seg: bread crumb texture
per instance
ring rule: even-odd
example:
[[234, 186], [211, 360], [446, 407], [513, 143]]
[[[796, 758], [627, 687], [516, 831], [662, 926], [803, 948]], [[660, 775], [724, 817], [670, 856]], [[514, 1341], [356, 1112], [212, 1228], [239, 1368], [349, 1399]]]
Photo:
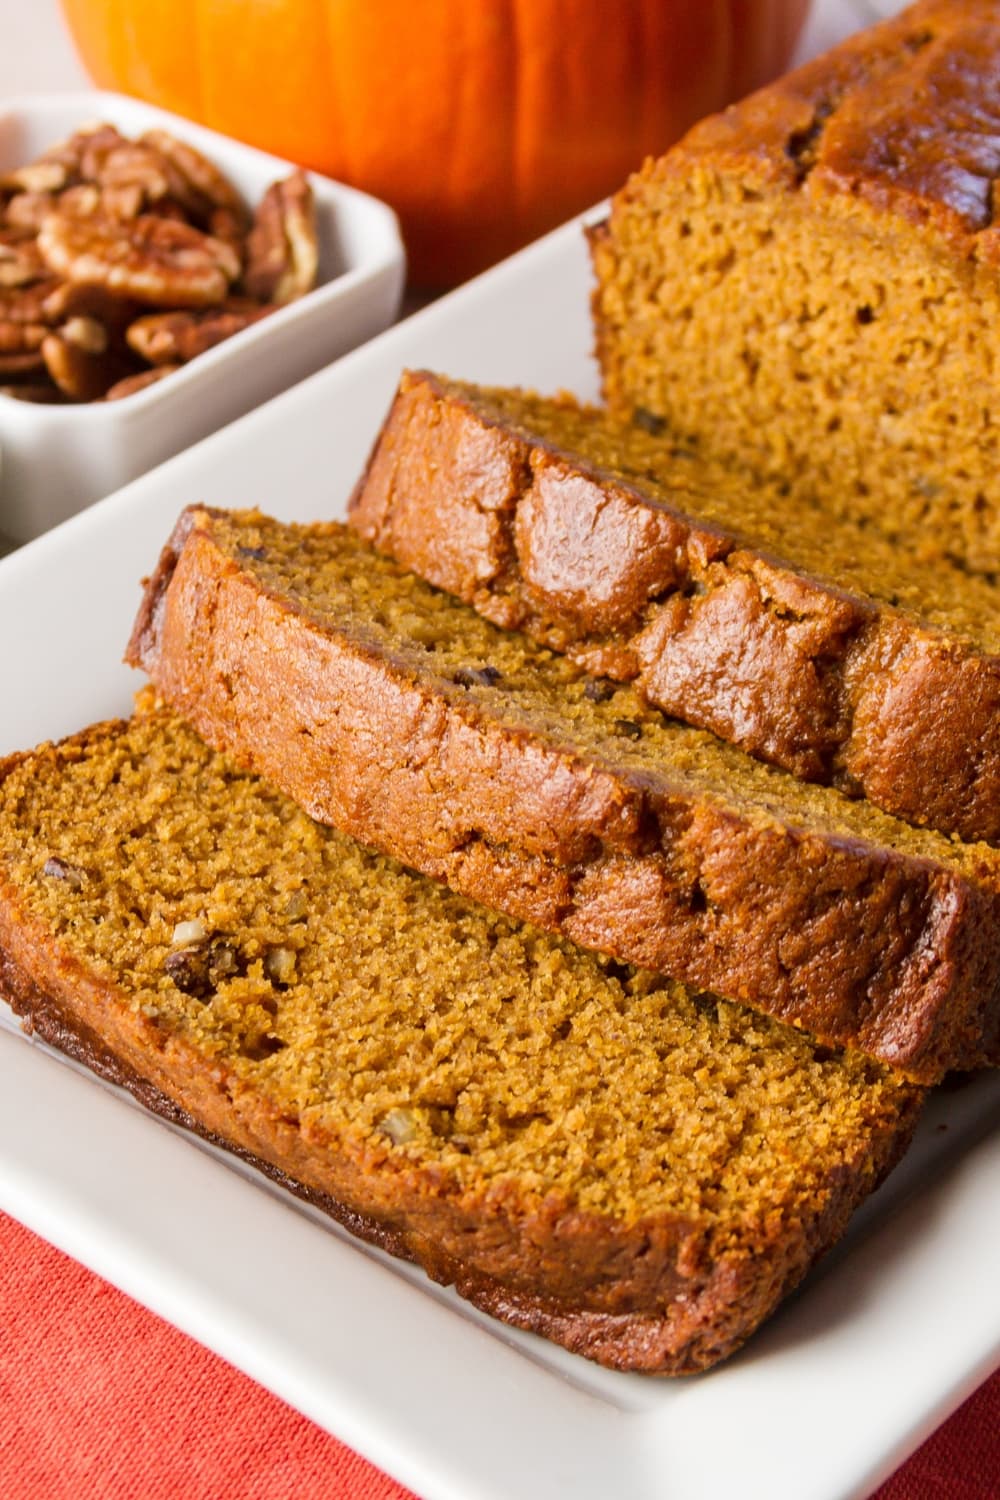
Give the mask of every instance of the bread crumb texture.
[[632, 1224], [651, 1216], [691, 1215], [710, 1228], [716, 1248], [752, 1249], [819, 1211], [846, 1171], [871, 1175], [920, 1095], [876, 1062], [819, 1047], [806, 1035], [670, 981], [612, 963], [478, 907], [317, 825], [288, 800], [210, 751], [180, 722], [156, 710], [125, 725], [111, 724], [10, 763], [0, 786], [0, 924], [41, 932], [64, 972], [84, 971], [116, 1006], [145, 1017], [161, 1037], [178, 1038], [225, 1069], [231, 1086], [265, 1094], [284, 1118], [374, 1162], [398, 1158], [476, 1193], [507, 1183], [526, 1201], [556, 1195], [574, 1207]]
[[663, 159], [647, 162], [614, 199], [609, 226], [593, 236], [597, 338], [608, 402], [623, 418], [661, 421], [684, 442], [889, 536], [917, 541], [925, 553], [992, 576], [1000, 567], [1000, 515], [994, 484], [1000, 453], [993, 336], [1000, 310], [994, 192], [1000, 125], [995, 82], [1000, 45], [997, 7], [986, 0], [928, 0], [833, 50], [694, 130]]

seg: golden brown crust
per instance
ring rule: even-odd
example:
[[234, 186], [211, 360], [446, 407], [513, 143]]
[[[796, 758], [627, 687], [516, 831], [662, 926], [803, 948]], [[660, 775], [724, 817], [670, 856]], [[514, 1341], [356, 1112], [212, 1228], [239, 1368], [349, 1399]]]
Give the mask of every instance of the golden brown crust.
[[196, 508], [185, 514], [149, 586], [127, 656], [148, 671], [160, 693], [212, 744], [268, 777], [312, 815], [489, 905], [622, 959], [666, 973], [804, 1026], [829, 1043], [855, 1045], [925, 1083], [949, 1069], [1000, 1060], [1000, 895], [991, 876], [832, 828], [800, 826], [741, 807], [723, 784], [709, 797], [670, 775], [589, 754], [572, 737], [542, 736], [442, 687], [431, 663], [423, 676], [366, 637], [363, 619], [321, 623], [286, 595], [266, 588], [221, 537], [226, 517]]
[[468, 389], [421, 370], [406, 374], [351, 504], [349, 522], [358, 533], [430, 582], [457, 595], [496, 623], [525, 631], [597, 674], [633, 681], [647, 701], [801, 777], [865, 796], [898, 817], [973, 840], [1000, 841], [1000, 659], [850, 587], [836, 588], [683, 510], [683, 490], [670, 510], [635, 481], [613, 476], [568, 452], [540, 429], [529, 437], [497, 416]]
[[997, 59], [1000, 54], [1000, 18], [993, 0], [923, 0], [883, 23], [856, 35], [723, 112], [700, 123], [652, 171], [666, 174], [684, 171], [698, 162], [749, 172], [815, 196], [841, 195], [861, 200], [941, 236], [958, 255], [991, 263], [998, 261], [994, 182], [1000, 165], [1000, 111], [995, 88]]

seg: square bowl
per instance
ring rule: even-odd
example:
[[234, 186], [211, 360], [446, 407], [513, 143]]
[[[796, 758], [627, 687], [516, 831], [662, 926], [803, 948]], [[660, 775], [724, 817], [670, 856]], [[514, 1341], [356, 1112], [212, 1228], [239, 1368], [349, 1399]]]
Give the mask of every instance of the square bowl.
[[[29, 540], [318, 369], [390, 324], [398, 311], [405, 275], [405, 258], [395, 214], [378, 199], [310, 173], [316, 206], [319, 247], [318, 285], [312, 291], [193, 360], [168, 377], [120, 401], [46, 406], [0, 394], [0, 533], [18, 543]], [[166, 112], [113, 93], [94, 91], [16, 99], [0, 107], [0, 174], [25, 164], [85, 124], [106, 120], [130, 137], [152, 128], [165, 129], [194, 146], [223, 171], [252, 207], [271, 183], [294, 170], [294, 165]]]

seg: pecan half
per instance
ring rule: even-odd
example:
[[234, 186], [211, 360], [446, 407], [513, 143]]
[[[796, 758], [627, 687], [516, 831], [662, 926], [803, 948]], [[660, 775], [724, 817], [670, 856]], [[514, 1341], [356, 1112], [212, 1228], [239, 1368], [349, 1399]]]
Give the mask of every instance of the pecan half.
[[42, 160], [16, 169], [0, 177], [0, 191], [15, 193], [27, 192], [35, 194], [59, 192], [67, 184], [67, 170], [60, 162]]
[[17, 355], [26, 354], [40, 349], [43, 341], [49, 330], [45, 325], [27, 321], [8, 320], [0, 316], [0, 355]]
[[162, 130], [156, 129], [144, 132], [139, 139], [141, 144], [154, 150], [172, 169], [183, 185], [174, 195], [197, 217], [204, 218], [214, 209], [225, 209], [245, 222], [247, 215], [241, 197], [231, 182], [218, 168], [191, 145]]
[[45, 219], [37, 241], [48, 266], [75, 284], [95, 285], [148, 304], [182, 307], [210, 305], [224, 300], [230, 283], [239, 273], [239, 263], [231, 248], [190, 226], [145, 214], [128, 223], [99, 215], [83, 220], [53, 212]]
[[126, 142], [115, 147], [106, 154], [97, 174], [97, 182], [102, 190], [127, 187], [138, 193], [142, 202], [152, 203], [169, 196], [177, 196], [178, 188], [183, 189], [183, 183], [160, 154], [147, 146], [138, 143]]
[[0, 296], [5, 289], [25, 287], [51, 276], [32, 237], [17, 239], [17, 231], [8, 231], [10, 238], [0, 235]]
[[51, 281], [45, 284], [45, 292], [40, 305], [43, 320], [55, 325], [75, 317], [95, 318], [111, 331], [119, 333], [140, 314], [140, 305], [132, 300], [114, 294], [101, 286], [78, 285], [70, 282]]
[[103, 202], [100, 190], [94, 183], [80, 183], [70, 187], [60, 194], [54, 207], [60, 212], [80, 216], [89, 216], [99, 211]]
[[219, 308], [203, 309], [147, 315], [136, 320], [126, 330], [126, 340], [133, 351], [152, 364], [187, 362], [212, 347], [255, 323], [276, 309], [233, 299]]
[[47, 215], [53, 211], [58, 200], [53, 193], [34, 193], [25, 191], [14, 196], [7, 204], [3, 219], [7, 226], [28, 230], [37, 233]]
[[45, 366], [52, 381], [64, 394], [77, 401], [91, 401], [102, 398], [110, 388], [130, 373], [130, 365], [118, 354], [107, 346], [106, 337], [101, 347], [101, 326], [92, 320], [79, 318], [70, 320], [59, 332], [49, 333], [42, 343], [41, 350]]
[[68, 154], [75, 154], [77, 175], [85, 181], [95, 182], [99, 181], [106, 161], [111, 152], [128, 143], [128, 139], [120, 133], [116, 126], [101, 121], [88, 128], [79, 130], [64, 144], [63, 151]]
[[311, 187], [304, 173], [300, 171], [268, 188], [257, 210], [248, 239], [244, 286], [249, 293], [261, 300], [281, 304], [304, 294], [315, 286], [318, 267], [318, 246], [314, 200]]
[[41, 350], [24, 353], [0, 354], [0, 381], [14, 383], [26, 380], [31, 381], [36, 377], [44, 375], [45, 366]]
[[101, 185], [89, 182], [74, 185], [57, 196], [55, 211], [81, 217], [85, 217], [100, 213], [108, 217], [128, 220], [136, 218], [147, 206], [144, 188], [138, 183], [126, 182]]
[[47, 310], [49, 300], [59, 283], [46, 272], [48, 280], [39, 280], [30, 285], [11, 288], [0, 287], [0, 322], [31, 323], [50, 323], [54, 321]]

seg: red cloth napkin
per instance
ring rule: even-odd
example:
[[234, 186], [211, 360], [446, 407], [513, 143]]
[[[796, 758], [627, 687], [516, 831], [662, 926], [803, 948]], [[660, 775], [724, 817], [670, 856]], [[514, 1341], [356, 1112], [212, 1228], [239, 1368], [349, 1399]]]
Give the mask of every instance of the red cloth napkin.
[[[223, 1361], [5, 1216], [0, 1217], [0, 1495], [18, 1500], [228, 1500], [413, 1500], [412, 1494]], [[877, 1500], [996, 1500], [1000, 1487], [1000, 1371], [971, 1398], [877, 1494]]]

